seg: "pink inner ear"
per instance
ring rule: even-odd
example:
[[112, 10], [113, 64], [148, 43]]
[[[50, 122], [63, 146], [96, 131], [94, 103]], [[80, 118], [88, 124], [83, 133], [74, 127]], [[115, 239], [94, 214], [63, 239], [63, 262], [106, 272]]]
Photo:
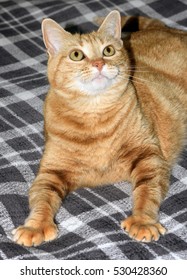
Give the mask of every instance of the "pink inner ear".
[[[42, 23], [42, 27], [43, 37], [44, 43], [50, 55], [54, 55], [57, 54], [62, 47], [63, 44], [63, 28], [62, 28], [54, 21], [50, 19], [45, 19]], [[65, 31], [64, 31], [65, 33], [69, 33]]]
[[98, 31], [100, 31], [105, 34], [107, 34], [115, 38], [120, 40], [121, 38], [121, 17], [119, 12], [117, 11], [111, 11], [113, 12], [109, 13], [107, 17], [105, 18]]
[[44, 39], [46, 47], [51, 55], [53, 55], [57, 54], [60, 49], [61, 49], [62, 45], [62, 39], [63, 41], [61, 34], [58, 33], [61, 33], [57, 30], [50, 29], [45, 32], [44, 33]]
[[49, 54], [54, 55], [55, 54], [54, 47], [50, 42], [50, 39], [49, 41], [48, 37], [44, 31], [43, 36], [44, 41], [47, 51], [48, 49]]

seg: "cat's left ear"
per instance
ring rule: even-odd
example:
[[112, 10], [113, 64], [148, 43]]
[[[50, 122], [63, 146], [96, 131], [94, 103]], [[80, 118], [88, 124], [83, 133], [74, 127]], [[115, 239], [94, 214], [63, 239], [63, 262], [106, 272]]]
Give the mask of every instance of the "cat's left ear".
[[111, 12], [110, 12], [107, 17], [106, 17], [98, 30], [98, 32], [100, 32], [104, 34], [107, 34], [119, 40], [121, 40], [121, 18], [120, 13], [116, 10]]
[[68, 41], [71, 36], [72, 36], [71, 33], [70, 33], [66, 31], [58, 24], [53, 20], [49, 18], [42, 20], [42, 30], [44, 43], [46, 47], [49, 54], [49, 55], [53, 56], [57, 54], [63, 47], [66, 41]]

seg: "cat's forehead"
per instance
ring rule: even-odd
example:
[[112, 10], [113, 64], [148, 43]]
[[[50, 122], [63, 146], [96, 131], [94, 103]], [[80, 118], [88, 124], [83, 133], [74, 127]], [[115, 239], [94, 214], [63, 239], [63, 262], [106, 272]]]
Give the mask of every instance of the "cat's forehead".
[[78, 37], [76, 38], [75, 47], [81, 49], [86, 55], [90, 57], [94, 56], [100, 56], [102, 51], [105, 46], [109, 44], [109, 41], [105, 39], [100, 36], [95, 32], [88, 34], [82, 34]]

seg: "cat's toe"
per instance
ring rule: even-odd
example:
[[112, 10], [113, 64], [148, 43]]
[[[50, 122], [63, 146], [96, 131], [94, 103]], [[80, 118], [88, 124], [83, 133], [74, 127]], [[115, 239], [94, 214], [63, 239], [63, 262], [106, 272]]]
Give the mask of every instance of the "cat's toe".
[[144, 221], [142, 217], [132, 216], [131, 216], [125, 220], [121, 223], [121, 227], [126, 230], [130, 237], [138, 241], [145, 242], [157, 241], [159, 239], [160, 235], [164, 235], [166, 233], [166, 229], [159, 223], [155, 223], [151, 221], [145, 220]]
[[25, 247], [37, 246], [41, 244], [42, 242], [46, 241], [50, 241], [56, 238], [57, 236], [57, 232], [58, 232], [57, 228], [55, 224], [50, 224], [39, 228], [35, 228], [26, 226], [21, 226], [14, 230], [13, 229], [12, 235], [13, 233], [13, 241], [20, 245], [27, 246]]
[[13, 237], [13, 241], [20, 245], [26, 246], [28, 247], [32, 246], [36, 246], [42, 243], [43, 239], [43, 237], [42, 232], [33, 228], [24, 226], [20, 226], [13, 232], [14, 236]]

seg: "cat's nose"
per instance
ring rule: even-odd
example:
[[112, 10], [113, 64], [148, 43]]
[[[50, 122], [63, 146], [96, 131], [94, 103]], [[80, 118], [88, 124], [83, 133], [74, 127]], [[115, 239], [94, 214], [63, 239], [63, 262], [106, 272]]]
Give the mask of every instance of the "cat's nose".
[[101, 71], [105, 63], [103, 59], [99, 59], [97, 60], [96, 60], [92, 62], [92, 66], [96, 67], [99, 71]]

